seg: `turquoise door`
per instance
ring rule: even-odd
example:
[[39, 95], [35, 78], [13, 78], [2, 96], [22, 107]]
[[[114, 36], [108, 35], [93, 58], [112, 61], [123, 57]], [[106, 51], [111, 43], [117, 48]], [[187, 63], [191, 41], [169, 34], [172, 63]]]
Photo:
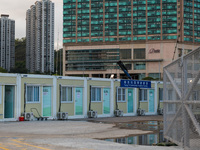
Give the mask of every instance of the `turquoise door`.
[[47, 86], [43, 87], [43, 117], [47, 117], [52, 116], [51, 113], [52, 108], [51, 105], [52, 101], [51, 94], [51, 87]]
[[110, 89], [108, 88], [104, 88], [103, 91], [103, 113], [106, 114], [110, 114]]
[[10, 85], [5, 85], [5, 103], [4, 107], [5, 105], [4, 110], [4, 118], [14, 118], [14, 107], [15, 91], [15, 87]]
[[76, 88], [75, 91], [75, 115], [83, 115], [83, 88]]
[[154, 91], [155, 90], [151, 89], [149, 91], [149, 112], [154, 112]]
[[128, 113], [133, 113], [133, 89], [128, 89]]

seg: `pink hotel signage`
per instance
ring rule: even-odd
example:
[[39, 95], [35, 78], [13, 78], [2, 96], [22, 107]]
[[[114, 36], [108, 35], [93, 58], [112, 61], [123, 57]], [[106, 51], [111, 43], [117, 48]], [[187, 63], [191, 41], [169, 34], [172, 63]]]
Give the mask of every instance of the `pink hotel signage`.
[[156, 49], [152, 48], [149, 50], [149, 54], [158, 53], [160, 53], [160, 49]]

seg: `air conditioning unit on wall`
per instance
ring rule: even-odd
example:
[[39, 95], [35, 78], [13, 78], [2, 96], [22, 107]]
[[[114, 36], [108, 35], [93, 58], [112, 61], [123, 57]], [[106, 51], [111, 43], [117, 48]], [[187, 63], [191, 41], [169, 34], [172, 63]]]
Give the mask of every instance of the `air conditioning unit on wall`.
[[25, 112], [27, 113], [23, 113], [24, 119], [24, 120], [29, 121], [33, 120], [34, 119], [33, 112]]
[[118, 109], [114, 111], [114, 115], [117, 117], [122, 117], [123, 115], [123, 110], [118, 110]]
[[88, 112], [88, 117], [91, 118], [97, 118], [97, 111], [94, 111], [92, 110]]
[[159, 115], [163, 115], [163, 108], [159, 108], [157, 111], [157, 112]]
[[57, 115], [57, 119], [61, 120], [65, 120], [68, 119], [68, 112], [58, 112]]
[[145, 114], [145, 110], [144, 110], [140, 108], [138, 108], [137, 111], [138, 116], [146, 115]]

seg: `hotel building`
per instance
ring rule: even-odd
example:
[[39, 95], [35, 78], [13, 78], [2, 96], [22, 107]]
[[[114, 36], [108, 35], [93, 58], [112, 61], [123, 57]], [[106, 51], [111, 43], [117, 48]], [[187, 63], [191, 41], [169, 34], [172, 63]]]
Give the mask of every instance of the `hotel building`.
[[182, 55], [187, 53], [199, 47], [200, 43], [200, 0], [63, 0], [63, 55], [63, 75], [70, 76], [83, 76], [109, 78], [113, 73], [116, 78], [125, 78], [123, 72], [116, 63], [121, 60], [125, 65], [133, 79], [141, 79], [145, 77], [150, 77], [162, 79], [163, 75], [163, 67]]

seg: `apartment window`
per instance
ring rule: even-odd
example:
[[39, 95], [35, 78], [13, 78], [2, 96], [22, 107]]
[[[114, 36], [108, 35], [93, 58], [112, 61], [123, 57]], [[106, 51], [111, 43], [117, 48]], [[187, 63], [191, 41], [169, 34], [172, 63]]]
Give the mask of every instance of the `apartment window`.
[[148, 76], [153, 78], [156, 79], [160, 79], [160, 75], [161, 77], [160, 73], [149, 73]]
[[139, 92], [139, 101], [145, 101], [146, 103], [147, 99], [147, 89], [140, 89]]
[[173, 114], [175, 113], [176, 104], [171, 104], [171, 103], [167, 105], [167, 109], [168, 111], [166, 112], [170, 113], [174, 113]]
[[134, 59], [145, 59], [145, 49], [134, 49]]
[[185, 55], [191, 52], [193, 50], [189, 49], [184, 49], [184, 55]]
[[131, 49], [120, 49], [120, 59], [131, 59]]
[[124, 64], [125, 66], [128, 70], [132, 70], [132, 64], [125, 64], [127, 63]]
[[192, 51], [191, 49], [184, 49], [184, 50], [180, 48], [178, 48], [178, 56], [181, 57], [183, 53], [185, 55]]
[[101, 100], [101, 88], [93, 87], [91, 89], [91, 101], [96, 102], [100, 102]]
[[72, 87], [62, 87], [61, 101], [62, 102], [72, 102], [73, 101], [72, 96]]
[[198, 100], [198, 91], [193, 91], [192, 94], [192, 100]]
[[194, 70], [200, 70], [200, 63], [196, 63], [195, 61], [194, 66]]
[[35, 103], [39, 102], [39, 94], [40, 96], [39, 91], [40, 90], [39, 86], [27, 86], [26, 99], [27, 97], [26, 102], [31, 103]]
[[170, 89], [168, 91], [168, 100], [172, 100], [172, 97], [173, 91], [174, 90]]
[[117, 101], [120, 102], [125, 102], [126, 100], [125, 92], [125, 88], [118, 88], [117, 91]]
[[159, 101], [163, 101], [163, 88], [159, 88]]
[[135, 63], [134, 64], [134, 70], [145, 70], [146, 68], [146, 63], [144, 62], [137, 62]]

